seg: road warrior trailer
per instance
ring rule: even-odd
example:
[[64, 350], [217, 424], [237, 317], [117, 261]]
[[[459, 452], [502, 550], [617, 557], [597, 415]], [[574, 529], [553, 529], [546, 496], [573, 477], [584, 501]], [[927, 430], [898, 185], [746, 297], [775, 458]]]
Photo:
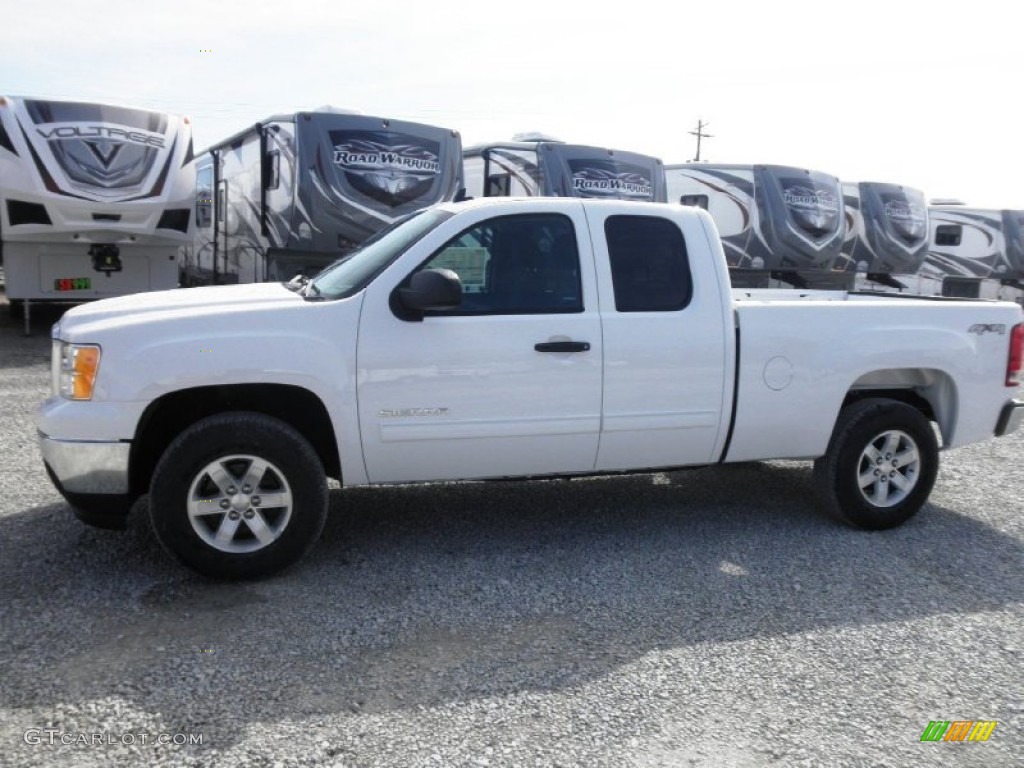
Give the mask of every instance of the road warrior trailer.
[[24, 97], [0, 97], [0, 242], [5, 270], [6, 292], [14, 310], [24, 305], [27, 332], [31, 301], [81, 301], [177, 286], [177, 249], [189, 240], [194, 174], [190, 119], [154, 111], [94, 103], [56, 101]]
[[311, 276], [402, 216], [436, 203], [454, 199], [461, 189], [461, 139], [456, 130], [326, 109], [271, 117], [207, 149], [197, 160], [195, 237], [190, 247], [181, 250], [182, 285], [284, 281], [300, 273]]
[[846, 237], [837, 267], [847, 272], [864, 274], [869, 288], [872, 283], [897, 288], [904, 287], [897, 276], [914, 275], [923, 264], [928, 248], [929, 238], [928, 209], [924, 193], [919, 190], [894, 184], [870, 182], [843, 182], [842, 187], [846, 221]]
[[701, 207], [709, 212], [720, 232], [734, 287], [768, 287], [774, 280], [798, 286], [845, 287], [847, 280], [832, 268], [839, 257], [845, 232], [839, 179], [824, 173], [792, 167], [769, 165], [727, 165], [691, 163], [665, 166], [669, 202]]
[[666, 202], [664, 167], [660, 159], [637, 153], [567, 143], [546, 139], [529, 139], [477, 145], [464, 150], [464, 167], [467, 195], [471, 197], [516, 196], [569, 197], [633, 200], [652, 202]]

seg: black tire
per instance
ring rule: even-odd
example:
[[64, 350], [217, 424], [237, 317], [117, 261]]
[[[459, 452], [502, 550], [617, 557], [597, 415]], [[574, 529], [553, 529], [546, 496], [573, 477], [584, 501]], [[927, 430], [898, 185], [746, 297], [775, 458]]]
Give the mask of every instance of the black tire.
[[[299, 560], [317, 541], [326, 519], [328, 493], [325, 472], [317, 454], [301, 434], [281, 420], [253, 412], [232, 412], [205, 418], [183, 431], [165, 451], [154, 472], [150, 490], [150, 516], [157, 539], [178, 560], [207, 577], [231, 579], [256, 578], [272, 574]], [[257, 497], [261, 495], [290, 503], [268, 504]], [[262, 479], [252, 485], [243, 484], [249, 473]], [[265, 463], [266, 471], [258, 470], [255, 459]]]
[[[936, 479], [939, 462], [938, 444], [930, 422], [921, 412], [901, 402], [885, 399], [866, 399], [849, 405], [841, 411], [826, 453], [814, 463], [815, 478], [829, 511], [857, 527], [870, 530], [881, 530], [899, 526], [914, 515], [926, 502]], [[916, 464], [911, 459], [910, 447], [916, 451]], [[862, 488], [861, 477], [867, 480]]]
[[127, 526], [127, 518], [136, 497], [128, 494], [86, 494], [70, 492], [64, 489], [62, 485], [50, 467], [46, 464], [45, 469], [54, 485], [66, 501], [72, 511], [79, 520], [94, 527], [111, 530], [124, 530]]

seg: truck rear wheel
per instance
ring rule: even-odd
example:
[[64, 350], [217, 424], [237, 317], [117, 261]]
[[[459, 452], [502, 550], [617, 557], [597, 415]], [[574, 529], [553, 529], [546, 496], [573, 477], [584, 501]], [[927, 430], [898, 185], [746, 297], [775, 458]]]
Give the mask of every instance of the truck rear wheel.
[[814, 463], [815, 477], [830, 512], [863, 529], [878, 530], [899, 526], [915, 514], [926, 502], [935, 482], [939, 463], [937, 442], [930, 422], [916, 409], [898, 401], [883, 399], [868, 399], [851, 404], [841, 411], [826, 454]]
[[235, 412], [204, 418], [181, 433], [169, 446], [155, 469], [150, 490], [150, 518], [158, 541], [179, 561], [205, 575], [216, 578], [254, 578], [270, 575], [297, 561], [313, 546], [325, 522], [328, 496], [326, 479], [320, 458], [301, 434], [281, 420], [257, 413]]

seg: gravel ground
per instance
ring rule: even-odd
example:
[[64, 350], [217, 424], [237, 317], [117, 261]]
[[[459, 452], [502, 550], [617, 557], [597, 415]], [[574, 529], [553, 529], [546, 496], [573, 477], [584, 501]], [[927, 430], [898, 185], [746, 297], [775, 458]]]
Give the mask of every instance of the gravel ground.
[[[257, 584], [210, 583], [177, 566], [158, 548], [140, 502], [125, 533], [89, 529], [71, 516], [46, 478], [36, 449], [32, 410], [47, 394], [48, 319], [39, 314], [34, 338], [23, 338], [0, 306], [0, 765], [5, 766], [681, 766], [794, 766], [1021, 765], [1024, 761], [1024, 578], [1024, 435], [993, 441], [947, 454], [931, 505], [901, 529], [873, 535], [848, 529], [819, 513], [807, 463], [775, 462], [611, 479], [334, 490], [325, 535], [311, 555], [283, 575]], [[931, 719], [999, 721], [986, 743], [920, 743], [921, 732]], [[202, 735], [202, 745], [152, 744], [159, 734]], [[102, 738], [103, 744], [60, 744], [65, 740]]]

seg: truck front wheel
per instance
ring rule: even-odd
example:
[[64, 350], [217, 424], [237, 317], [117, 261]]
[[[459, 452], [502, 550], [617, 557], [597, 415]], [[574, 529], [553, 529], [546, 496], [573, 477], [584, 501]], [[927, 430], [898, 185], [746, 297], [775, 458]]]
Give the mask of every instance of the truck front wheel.
[[826, 454], [814, 463], [815, 476], [829, 510], [861, 529], [878, 530], [896, 527], [912, 517], [926, 502], [935, 482], [939, 462], [937, 441], [930, 423], [918, 410], [898, 401], [883, 399], [868, 399], [853, 403], [841, 411]]
[[255, 578], [269, 575], [299, 560], [315, 543], [325, 522], [328, 496], [325, 474], [319, 457], [302, 435], [281, 420], [257, 413], [235, 412], [208, 417], [187, 428], [169, 446], [155, 469], [150, 488], [150, 518], [158, 541], [179, 561], [205, 575], [216, 578]]

